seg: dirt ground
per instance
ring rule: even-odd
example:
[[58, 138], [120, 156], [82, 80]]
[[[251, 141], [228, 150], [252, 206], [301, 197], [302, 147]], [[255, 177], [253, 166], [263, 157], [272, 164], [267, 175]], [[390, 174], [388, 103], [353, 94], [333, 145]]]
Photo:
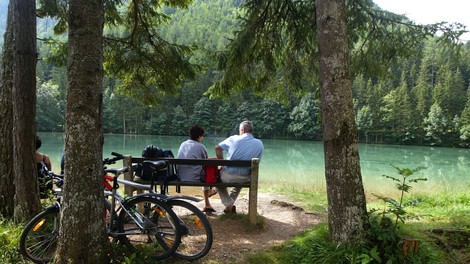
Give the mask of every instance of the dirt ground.
[[[258, 214], [264, 218], [264, 226], [259, 228], [254, 228], [249, 226], [239, 219], [227, 217], [222, 219], [219, 217], [223, 212], [224, 207], [221, 203], [218, 195], [212, 196], [210, 200], [213, 207], [217, 212], [213, 215], [207, 216], [213, 229], [214, 239], [211, 251], [202, 259], [197, 263], [225, 263], [232, 262], [243, 263], [244, 255], [248, 253], [252, 253], [268, 249], [273, 246], [289, 239], [298, 233], [307, 228], [326, 220], [323, 216], [318, 215], [307, 212], [283, 195], [268, 193], [258, 193]], [[242, 192], [235, 204], [238, 214], [248, 214], [248, 194]], [[205, 206], [203, 201], [195, 204], [201, 209]], [[202, 193], [201, 189], [195, 189], [198, 191]]]

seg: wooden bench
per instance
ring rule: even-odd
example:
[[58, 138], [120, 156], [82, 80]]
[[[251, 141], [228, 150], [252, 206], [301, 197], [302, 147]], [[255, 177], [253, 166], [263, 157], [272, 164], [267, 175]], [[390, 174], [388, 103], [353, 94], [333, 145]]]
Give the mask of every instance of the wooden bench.
[[[259, 165], [259, 158], [254, 158], [251, 160], [229, 160], [207, 159], [188, 159], [166, 158], [149, 158], [125, 156], [123, 160], [124, 166], [129, 166], [130, 170], [123, 175], [125, 180], [133, 181], [138, 179], [134, 179], [133, 164], [140, 163], [146, 160], [167, 160], [169, 164], [182, 165], [210, 165], [236, 167], [251, 167], [250, 182], [241, 184], [239, 183], [218, 183], [210, 184], [202, 182], [191, 182], [171, 181], [164, 184], [168, 186], [200, 186], [223, 187], [241, 187], [249, 189], [249, 203], [248, 210], [249, 220], [251, 224], [256, 224], [257, 208], [258, 181]], [[140, 191], [131, 186], [125, 186], [125, 194], [129, 196], [133, 195], [134, 191]], [[146, 184], [150, 184], [150, 182], [145, 182]], [[163, 183], [157, 183], [160, 185]], [[142, 183], [144, 182], [138, 181]]]

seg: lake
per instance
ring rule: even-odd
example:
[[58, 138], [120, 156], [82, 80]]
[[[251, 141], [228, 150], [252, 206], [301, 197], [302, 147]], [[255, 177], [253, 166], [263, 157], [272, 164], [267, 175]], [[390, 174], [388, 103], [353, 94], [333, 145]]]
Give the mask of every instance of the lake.
[[[415, 168], [419, 166], [426, 167], [414, 175], [418, 177], [426, 177], [429, 181], [413, 184], [413, 192], [420, 192], [429, 193], [442, 192], [461, 193], [470, 191], [470, 149], [428, 147], [424, 146], [406, 146], [371, 144], [360, 144], [361, 170], [366, 193], [387, 194], [392, 194], [396, 193], [395, 183], [381, 176], [386, 175], [399, 177], [392, 165], [404, 168]], [[260, 166], [260, 189], [266, 189], [273, 187], [294, 188], [299, 190], [325, 192], [323, 142], [310, 141], [263, 139], [265, 148]], [[184, 136], [121, 135], [105, 135], [105, 143], [103, 153], [104, 158], [111, 157], [111, 152], [117, 152], [125, 155], [140, 156], [144, 147], [151, 144], [173, 151], [176, 157], [180, 143], [188, 138]], [[59, 171], [60, 158], [64, 142], [64, 135], [60, 133], [39, 133], [43, 142], [40, 152], [48, 154], [51, 158], [53, 171]], [[215, 157], [214, 147], [225, 138], [205, 137], [202, 143], [206, 146], [210, 157]]]

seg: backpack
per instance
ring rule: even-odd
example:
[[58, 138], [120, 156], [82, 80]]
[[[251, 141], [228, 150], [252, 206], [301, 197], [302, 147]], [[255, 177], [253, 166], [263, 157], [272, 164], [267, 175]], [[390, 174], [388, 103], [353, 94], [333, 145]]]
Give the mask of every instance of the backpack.
[[[135, 172], [137, 176], [144, 180], [148, 181], [152, 181], [152, 172], [153, 174], [155, 182], [167, 182], [172, 180], [176, 180], [178, 178], [178, 174], [176, 165], [171, 164], [165, 169], [157, 171], [153, 171], [153, 169], [146, 165], [141, 164], [137, 164], [135, 168]], [[171, 150], [163, 150], [159, 147], [153, 145], [149, 145], [143, 149], [142, 153], [142, 157], [149, 158], [175, 158]]]
[[163, 157], [163, 155], [164, 151], [159, 147], [157, 147], [153, 145], [149, 145], [145, 147], [142, 152], [142, 157], [150, 158], [154, 158]]
[[[178, 170], [176, 165], [174, 164], [169, 164], [167, 168], [166, 178], [165, 180], [166, 182], [179, 179], [178, 174]], [[164, 150], [163, 153], [163, 157], [168, 158], [174, 158], [174, 155], [171, 150]]]

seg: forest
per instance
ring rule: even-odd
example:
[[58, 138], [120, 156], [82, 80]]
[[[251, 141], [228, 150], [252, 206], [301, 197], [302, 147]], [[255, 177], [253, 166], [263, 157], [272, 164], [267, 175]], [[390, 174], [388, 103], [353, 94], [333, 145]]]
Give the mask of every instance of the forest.
[[[188, 60], [200, 66], [195, 79], [185, 81], [175, 94], [160, 94], [156, 100], [146, 100], [120, 88], [122, 80], [109, 74], [104, 81], [104, 94], [103, 125], [105, 133], [186, 135], [188, 127], [196, 123], [204, 126], [209, 135], [225, 136], [236, 132], [235, 126], [243, 119], [250, 119], [255, 123], [256, 136], [263, 138], [274, 138], [316, 140], [322, 140], [322, 130], [318, 80], [310, 83], [310, 93], [294, 94], [282, 99], [258, 94], [252, 89], [234, 93], [225, 98], [211, 98], [205, 93], [219, 75], [215, 53], [224, 49], [237, 29], [237, 21], [241, 0], [228, 1], [218, 0], [210, 1], [196, 0], [185, 10], [166, 8], [165, 12], [172, 20], [159, 30], [167, 41], [193, 47]], [[466, 147], [470, 145], [470, 95], [468, 91], [470, 78], [470, 43], [462, 43], [458, 51], [449, 49], [430, 38], [421, 48], [421, 52], [408, 59], [397, 58], [385, 74], [374, 76], [355, 75], [353, 82], [354, 105], [359, 140], [363, 142], [420, 145]], [[37, 65], [37, 109], [36, 126], [38, 131], [63, 132], [65, 123], [66, 87], [67, 83], [66, 69], [60, 59], [63, 52], [58, 42], [45, 41], [51, 38], [55, 23], [52, 19], [38, 19], [38, 46], [40, 50], [40, 59]], [[7, 0], [0, 0], [0, 28], [4, 29]], [[105, 29], [105, 33], [113, 34], [112, 29]]]
[[[399, 202], [389, 197], [374, 196], [387, 204], [383, 209], [369, 209], [362, 178], [358, 141], [384, 143], [466, 147], [470, 128], [469, 43], [460, 42], [463, 24], [438, 23], [429, 25], [416, 24], [405, 16], [379, 9], [372, 0], [345, 0], [301, 1], [271, 0], [209, 1], [175, 0], [92, 1], [88, 0], [53, 1], [46, 0], [30, 1], [10, 0], [0, 75], [1, 112], [0, 162], [0, 207], [2, 216], [16, 225], [27, 221], [40, 211], [41, 203], [36, 175], [39, 171], [36, 165], [46, 159], [31, 154], [41, 145], [33, 140], [38, 131], [65, 131], [63, 199], [54, 208], [52, 230], [44, 234], [60, 234], [50, 250], [55, 263], [107, 263], [121, 261], [121, 254], [113, 254], [109, 239], [114, 233], [113, 223], [106, 220], [103, 187], [103, 133], [184, 135], [190, 125], [197, 123], [205, 127], [208, 135], [226, 135], [232, 133], [237, 123], [246, 118], [254, 120], [256, 136], [264, 138], [323, 140], [325, 189], [318, 189], [318, 194], [325, 198], [317, 208], [328, 222], [323, 236], [309, 235], [304, 241], [319, 237], [321, 241], [300, 245], [286, 244], [288, 251], [279, 258], [292, 261], [292, 255], [300, 255], [299, 263], [388, 262], [448, 263], [434, 259], [449, 259], [448, 247], [413, 238], [413, 254], [408, 254], [406, 235], [431, 237], [423, 229], [451, 226], [464, 233], [468, 223], [465, 212], [468, 198], [455, 197], [459, 209], [449, 215], [448, 202], [436, 194], [439, 215], [426, 225], [413, 226], [416, 232], [400, 228], [409, 215], [405, 207], [428, 199], [420, 196], [403, 199], [413, 183], [427, 178], [407, 178], [422, 168], [396, 168], [402, 180], [389, 175], [382, 176], [401, 183], [395, 186], [401, 193]], [[144, 209], [153, 215], [144, 219], [152, 231], [147, 232], [147, 224], [137, 224], [146, 238], [136, 240], [137, 244], [152, 242], [148, 248], [137, 247], [145, 256], [122, 256], [125, 261], [148, 260], [147, 253], [162, 248], [170, 256], [169, 245], [178, 246], [180, 219], [174, 219], [175, 239], [148, 239], [163, 215], [152, 205]], [[117, 238], [121, 243], [128, 234], [120, 231], [138, 217], [128, 217], [122, 213], [141, 214], [139, 209], [121, 210]], [[132, 207], [136, 198], [163, 205], [165, 201], [145, 196], [126, 198], [120, 208]], [[297, 254], [328, 241], [317, 258], [310, 254]], [[308, 193], [303, 199], [314, 202], [317, 193]], [[298, 190], [280, 187], [280, 192], [292, 194]], [[18, 252], [16, 242], [9, 242], [11, 252]], [[40, 223], [28, 227], [40, 228], [44, 223], [40, 213]], [[329, 260], [332, 251], [341, 261]], [[4, 16], [5, 0], [0, 5]], [[127, 166], [121, 170], [133, 173]], [[283, 224], [275, 221], [275, 228]], [[107, 225], [111, 232], [103, 232]]]

